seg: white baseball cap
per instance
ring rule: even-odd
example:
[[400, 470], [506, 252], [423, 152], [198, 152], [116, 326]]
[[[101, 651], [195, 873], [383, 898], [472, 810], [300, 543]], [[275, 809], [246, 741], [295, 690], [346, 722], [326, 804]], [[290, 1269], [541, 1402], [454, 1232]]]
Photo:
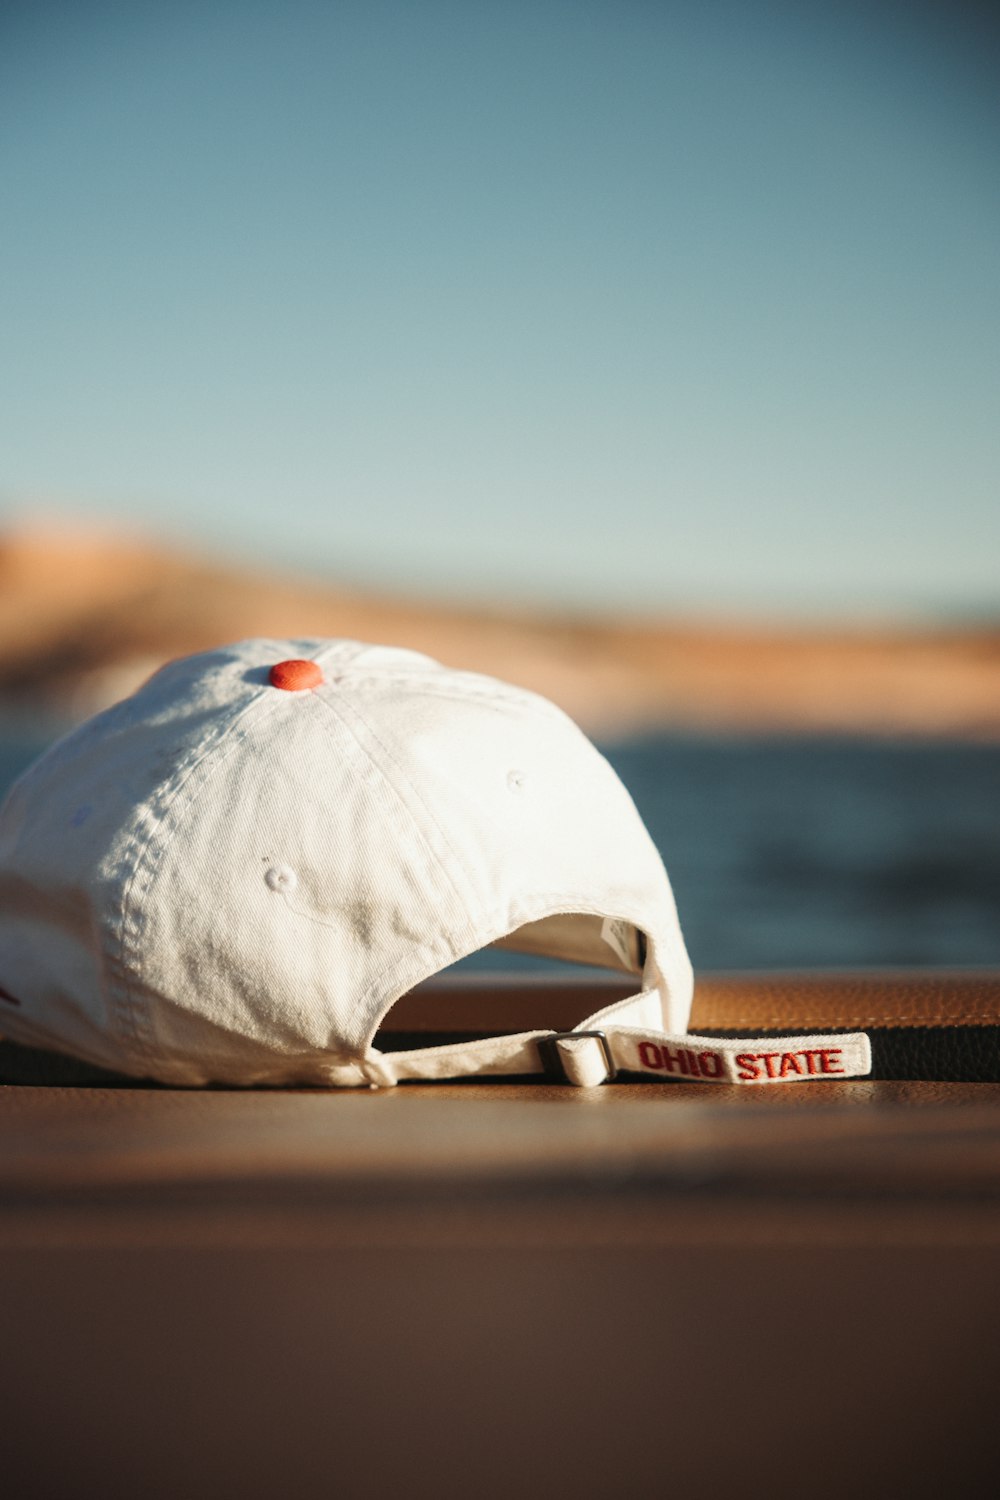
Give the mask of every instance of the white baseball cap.
[[[342, 640], [256, 639], [170, 663], [135, 694], [60, 740], [16, 783], [0, 812], [0, 1031], [16, 1042], [65, 1052], [114, 1071], [176, 1085], [391, 1085], [402, 1080], [545, 1073], [587, 1086], [627, 1071], [721, 1082], [773, 1081], [867, 1072], [870, 1065], [866, 1037], [796, 1037], [792, 1062], [762, 1064], [744, 1043], [685, 1036], [694, 985], [667, 876], [657, 851], [617, 774], [567, 716], [547, 700], [487, 677], [453, 670], [411, 651]], [[532, 1031], [398, 1053], [375, 1045], [380, 1025], [399, 997], [461, 958], [491, 944], [635, 974], [635, 995], [587, 1016], [571, 1032]]]

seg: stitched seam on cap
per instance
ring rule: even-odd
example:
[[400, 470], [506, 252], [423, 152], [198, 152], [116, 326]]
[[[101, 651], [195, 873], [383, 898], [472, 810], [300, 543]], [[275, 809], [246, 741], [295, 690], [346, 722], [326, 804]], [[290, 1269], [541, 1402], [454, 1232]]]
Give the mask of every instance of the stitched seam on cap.
[[[316, 695], [329, 712], [347, 727], [363, 752], [368, 753], [357, 731], [349, 721], [351, 715], [356, 717], [396, 770], [437, 831], [443, 843], [459, 868], [469, 877], [463, 861], [452, 846], [444, 830], [391, 751], [355, 704], [339, 701], [336, 706], [322, 695]], [[383, 780], [406, 811], [424, 846], [444, 875], [462, 909], [467, 910], [465, 897], [437, 852], [431, 845], [396, 784], [388, 776], [384, 767], [379, 764], [378, 768]]]
[[[440, 678], [433, 671], [404, 673], [397, 669], [383, 673], [361, 670], [350, 675], [347, 685], [354, 689], [367, 683], [382, 688], [395, 685], [410, 687], [417, 683], [422, 693], [458, 702], [473, 700], [501, 705], [521, 707], [546, 719], [556, 718], [564, 721], [570, 717], [558, 705], [526, 689], [513, 688], [498, 682], [494, 687], [492, 679], [483, 679], [474, 674], [468, 674], [468, 686], [463, 682], [460, 686], [453, 681], [454, 675], [441, 668]], [[442, 680], [446, 675], [450, 680]]]
[[[114, 927], [115, 951], [107, 956], [110, 983], [109, 992], [114, 1004], [116, 1031], [126, 1044], [130, 1041], [144, 1063], [150, 1060], [151, 1030], [148, 1016], [139, 1017], [134, 986], [144, 971], [142, 932], [145, 916], [134, 908], [149, 894], [164, 855], [176, 835], [177, 826], [153, 848], [159, 832], [192, 777], [223, 741], [227, 751], [216, 760], [220, 766], [246, 737], [241, 727], [245, 718], [263, 705], [265, 716], [277, 707], [277, 702], [271, 703], [266, 689], [256, 693], [232, 719], [211, 729], [175, 770], [169, 782], [160, 785], [153, 800], [157, 805], [156, 815], [138, 825], [122, 860], [131, 869], [121, 894], [117, 923]], [[146, 877], [142, 890], [135, 889], [141, 872]]]
[[[231, 722], [211, 732], [176, 770], [171, 789], [161, 788], [161, 806], [135, 856], [130, 877], [122, 895], [120, 932], [119, 936], [121, 1000], [120, 1017], [127, 1027], [132, 1040], [145, 1060], [149, 1058], [151, 1035], [148, 1013], [140, 1018], [136, 1005], [135, 982], [142, 978], [145, 968], [141, 938], [145, 917], [142, 913], [137, 922], [127, 923], [130, 903], [148, 899], [165, 854], [173, 842], [178, 830], [176, 822], [169, 834], [154, 845], [160, 831], [193, 777], [225, 738], [225, 753], [218, 756], [212, 769], [213, 773], [246, 739], [245, 731], [236, 727], [250, 710], [263, 702], [268, 713], [273, 711], [263, 691], [249, 702]], [[135, 886], [141, 870], [146, 877], [143, 889], [136, 893]]]
[[365, 644], [347, 639], [339, 639], [331, 641], [326, 639], [317, 639], [317, 648], [312, 658], [319, 665], [343, 665], [351, 666], [359, 657], [363, 656], [366, 649]]
[[[476, 939], [476, 930], [469, 914], [465, 898], [438, 852], [431, 844], [399, 788], [389, 777], [384, 767], [376, 763], [354, 724], [350, 722], [351, 714], [358, 720], [397, 770], [437, 830], [446, 848], [453, 856], [459, 868], [464, 869], [464, 863], [455, 852], [445, 834], [424, 801], [415, 790], [395, 758], [372, 727], [366, 717], [352, 704], [340, 699], [335, 704], [317, 692], [317, 699], [338, 723], [352, 735], [360, 750], [379, 773], [383, 782], [403, 809], [434, 867], [443, 875], [466, 919], [463, 931], [467, 938]], [[412, 954], [383, 968], [356, 999], [356, 1007], [359, 1012], [366, 1011], [373, 996], [383, 994], [387, 986], [393, 990], [398, 987], [398, 976], [405, 973], [412, 962]], [[436, 972], [441, 966], [439, 959], [441, 950], [428, 946], [424, 950], [438, 967], [428, 972]], [[382, 1019], [381, 1012], [365, 1035], [368, 1046]], [[448, 958], [456, 957], [452, 943], [444, 950]], [[462, 937], [458, 934], [458, 941], [462, 946]]]

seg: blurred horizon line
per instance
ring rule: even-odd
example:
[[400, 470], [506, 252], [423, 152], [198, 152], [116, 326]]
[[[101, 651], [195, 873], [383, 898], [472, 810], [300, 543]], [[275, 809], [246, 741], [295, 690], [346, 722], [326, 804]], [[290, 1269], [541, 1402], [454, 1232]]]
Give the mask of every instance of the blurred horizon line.
[[82, 496], [0, 493], [0, 550], [18, 544], [71, 543], [81, 546], [127, 546], [143, 552], [292, 582], [296, 579], [371, 599], [502, 617], [507, 614], [561, 622], [623, 623], [654, 628], [678, 628], [843, 634], [1000, 631], [1000, 598], [922, 599], [899, 589], [876, 605], [866, 587], [837, 591], [838, 603], [805, 579], [801, 596], [771, 589], [766, 605], [749, 593], [711, 591], [693, 586], [656, 603], [641, 589], [632, 600], [621, 590], [588, 595], [581, 584], [528, 569], [517, 579], [472, 568], [464, 579], [453, 565], [415, 571], [387, 557], [379, 561], [327, 544], [319, 554], [314, 546], [287, 544], [281, 534], [269, 538], [260, 526], [236, 536], [208, 523], [202, 531], [143, 513], [142, 499], [136, 498], [134, 517], [99, 502], [90, 510], [80, 510]]

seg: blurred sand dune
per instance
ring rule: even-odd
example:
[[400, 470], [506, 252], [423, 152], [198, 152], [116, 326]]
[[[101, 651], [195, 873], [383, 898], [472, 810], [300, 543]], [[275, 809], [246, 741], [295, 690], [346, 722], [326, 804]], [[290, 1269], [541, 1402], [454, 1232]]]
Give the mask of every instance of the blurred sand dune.
[[247, 636], [343, 636], [409, 646], [455, 665], [504, 677], [551, 696], [591, 732], [608, 736], [652, 727], [742, 732], [836, 732], [1000, 738], [1000, 630], [807, 630], [632, 620], [439, 606], [360, 592], [278, 574], [256, 573], [155, 545], [86, 531], [22, 529], [0, 537], [0, 700], [77, 719], [128, 693], [165, 659]]

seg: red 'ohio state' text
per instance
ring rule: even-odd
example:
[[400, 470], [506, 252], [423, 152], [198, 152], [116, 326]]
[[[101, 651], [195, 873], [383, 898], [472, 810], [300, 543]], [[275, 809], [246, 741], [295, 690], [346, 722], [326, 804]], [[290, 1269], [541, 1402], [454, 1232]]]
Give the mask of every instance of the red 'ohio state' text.
[[[773, 1051], [737, 1054], [735, 1058], [738, 1079], [745, 1082], [788, 1079], [796, 1077], [842, 1075], [845, 1071], [842, 1062], [843, 1053], [841, 1048], [814, 1048], [794, 1051]], [[695, 1051], [688, 1048], [672, 1049], [644, 1039], [639, 1045], [639, 1057], [644, 1068], [680, 1077], [718, 1079], [725, 1075], [723, 1054], [708, 1050]]]

